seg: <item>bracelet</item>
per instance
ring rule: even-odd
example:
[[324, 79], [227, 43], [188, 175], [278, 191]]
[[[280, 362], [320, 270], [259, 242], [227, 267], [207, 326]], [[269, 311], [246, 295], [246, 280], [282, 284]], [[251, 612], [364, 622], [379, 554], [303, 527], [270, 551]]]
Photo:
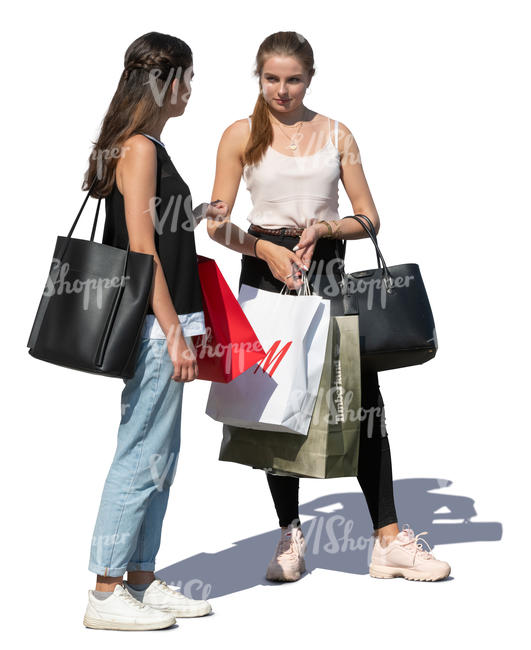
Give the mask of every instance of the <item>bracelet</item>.
[[322, 238], [333, 238], [333, 231], [328, 221], [324, 220], [322, 220], [318, 222], [318, 224], [323, 223], [327, 226], [328, 232], [326, 235], [322, 236]]
[[257, 243], [259, 238], [255, 238], [254, 247], [254, 253], [255, 257], [259, 257], [257, 255], [256, 249]]
[[341, 231], [341, 223], [342, 219], [338, 219], [340, 220], [337, 220], [337, 227], [333, 235], [333, 238], [338, 239], [343, 239]]
[[323, 238], [340, 239], [342, 239], [340, 227], [340, 226], [339, 222], [335, 230], [331, 227], [330, 222], [325, 220], [322, 220], [317, 223], [325, 223], [327, 226], [328, 230], [328, 234], [323, 236]]

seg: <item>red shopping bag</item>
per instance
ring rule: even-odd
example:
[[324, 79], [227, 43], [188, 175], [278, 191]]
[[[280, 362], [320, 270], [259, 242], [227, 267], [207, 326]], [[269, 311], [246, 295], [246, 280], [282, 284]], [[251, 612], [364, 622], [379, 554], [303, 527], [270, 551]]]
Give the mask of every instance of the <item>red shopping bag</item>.
[[197, 378], [217, 382], [228, 383], [265, 357], [266, 353], [263, 349], [253, 329], [238, 302], [213, 259], [197, 255], [199, 275], [202, 290], [203, 308], [205, 318], [206, 334], [192, 336], [195, 348], [199, 374]]

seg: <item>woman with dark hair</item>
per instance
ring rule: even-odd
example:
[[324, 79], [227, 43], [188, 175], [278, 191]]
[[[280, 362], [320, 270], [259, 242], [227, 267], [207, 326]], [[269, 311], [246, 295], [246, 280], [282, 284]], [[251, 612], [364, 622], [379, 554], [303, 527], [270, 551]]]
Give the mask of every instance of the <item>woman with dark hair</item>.
[[140, 630], [165, 628], [173, 624], [176, 617], [193, 617], [208, 614], [212, 608], [207, 601], [188, 598], [154, 576], [155, 559], [160, 544], [162, 524], [179, 455], [181, 416], [184, 383], [197, 378], [197, 363], [191, 337], [205, 332], [205, 326], [193, 228], [202, 217], [217, 217], [226, 205], [216, 207], [205, 203], [192, 210], [190, 190], [174, 166], [160, 136], [167, 120], [183, 114], [191, 92], [190, 81], [193, 75], [191, 48], [179, 38], [151, 31], [135, 40], [125, 52], [124, 69], [93, 148], [83, 188], [87, 190], [96, 175], [99, 179], [90, 195], [105, 198], [106, 215], [103, 243], [116, 246], [154, 255], [154, 279], [134, 376], [126, 381], [121, 398], [121, 415], [116, 452], [105, 482], [91, 546], [89, 569], [97, 574], [95, 590], [89, 590], [84, 625], [91, 628]]
[[[206, 222], [210, 238], [242, 254], [240, 283], [279, 293], [286, 285], [291, 290], [300, 288], [302, 271], [308, 271], [307, 278], [311, 284], [325, 264], [328, 270], [334, 266], [337, 239], [348, 240], [366, 237], [366, 232], [356, 220], [338, 217], [338, 182], [341, 178], [355, 214], [366, 214], [378, 233], [380, 222], [360, 161], [359, 150], [352, 134], [346, 126], [306, 107], [303, 102], [315, 71], [312, 47], [298, 32], [275, 32], [263, 41], [257, 52], [255, 72], [259, 79], [260, 92], [251, 117], [236, 121], [225, 130], [219, 144], [213, 195], [221, 197], [228, 204], [224, 217]], [[423, 549], [416, 536], [406, 523], [399, 532], [394, 502], [391, 458], [377, 373], [361, 370], [362, 412], [377, 414], [374, 418], [360, 418], [360, 439], [358, 480], [364, 494], [373, 524], [373, 548], [369, 572], [372, 577], [401, 577], [418, 580], [438, 580], [449, 575], [450, 566]], [[279, 543], [265, 575], [269, 580], [296, 581], [305, 570], [304, 555], [305, 543], [299, 520], [298, 503], [299, 478], [281, 473], [268, 471], [267, 479], [281, 527]], [[248, 218], [251, 225], [246, 233], [229, 221], [242, 175], [251, 194], [253, 209]], [[252, 433], [239, 429], [237, 438], [241, 444]], [[260, 435], [254, 435], [252, 445], [259, 445]]]

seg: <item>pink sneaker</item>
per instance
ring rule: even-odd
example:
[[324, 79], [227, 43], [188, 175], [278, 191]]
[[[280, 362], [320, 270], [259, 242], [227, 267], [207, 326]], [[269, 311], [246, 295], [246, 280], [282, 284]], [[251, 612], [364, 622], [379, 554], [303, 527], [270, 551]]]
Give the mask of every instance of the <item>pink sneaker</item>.
[[274, 555], [267, 568], [266, 577], [268, 580], [281, 581], [297, 581], [306, 570], [304, 556], [306, 548], [306, 543], [300, 526], [294, 526], [291, 524], [287, 527], [281, 528], [281, 536]]
[[386, 547], [382, 546], [376, 537], [369, 567], [369, 573], [372, 577], [383, 578], [403, 577], [410, 580], [429, 581], [436, 581], [448, 577], [451, 569], [448, 563], [437, 559], [429, 552], [423, 549], [421, 544], [416, 542], [421, 538], [431, 550], [427, 543], [419, 535], [427, 534], [427, 530], [414, 536], [413, 530], [405, 523], [403, 529]]

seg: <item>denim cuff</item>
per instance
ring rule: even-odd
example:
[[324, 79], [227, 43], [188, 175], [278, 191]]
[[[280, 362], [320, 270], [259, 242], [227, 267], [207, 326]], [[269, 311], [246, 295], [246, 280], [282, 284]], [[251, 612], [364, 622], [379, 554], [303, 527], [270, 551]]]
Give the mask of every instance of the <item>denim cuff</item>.
[[[207, 333], [206, 329], [203, 311], [200, 311], [182, 315], [180, 313], [178, 316], [182, 331], [183, 337], [190, 337]], [[142, 338], [159, 339], [166, 339], [165, 334], [154, 314], [147, 314], [145, 318], [142, 333]]]
[[155, 567], [155, 562], [145, 562], [135, 563], [131, 562], [127, 564], [127, 572], [134, 571], [153, 571], [154, 573]]

